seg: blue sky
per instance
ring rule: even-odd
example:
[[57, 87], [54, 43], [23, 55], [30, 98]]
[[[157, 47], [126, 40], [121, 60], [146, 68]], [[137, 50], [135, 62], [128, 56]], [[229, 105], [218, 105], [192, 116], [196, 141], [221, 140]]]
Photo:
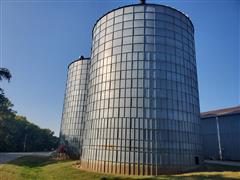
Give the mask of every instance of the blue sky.
[[[138, 0], [100, 0], [37, 0], [0, 0], [1, 4], [0, 13], [0, 28], [1, 32], [0, 43], [0, 60], [3, 66], [9, 68], [13, 76], [11, 83], [1, 82], [1, 86], [5, 89], [6, 94], [14, 104], [14, 108], [21, 115], [27, 116], [28, 119], [42, 127], [52, 129], [58, 135], [59, 131], [64, 95], [67, 67], [69, 63], [81, 55], [90, 56], [92, 28], [98, 18], [114, 8], [124, 5], [138, 3]], [[240, 40], [240, 5], [239, 1], [228, 0], [210, 1], [201, 0], [193, 1], [154, 1], [149, 0], [148, 3], [157, 3], [171, 6], [188, 14], [192, 21], [195, 27], [196, 54], [197, 58], [200, 99], [200, 103], [201, 111], [206, 111], [218, 108], [223, 108], [240, 104], [240, 76], [239, 72], [240, 66], [239, 44]]]

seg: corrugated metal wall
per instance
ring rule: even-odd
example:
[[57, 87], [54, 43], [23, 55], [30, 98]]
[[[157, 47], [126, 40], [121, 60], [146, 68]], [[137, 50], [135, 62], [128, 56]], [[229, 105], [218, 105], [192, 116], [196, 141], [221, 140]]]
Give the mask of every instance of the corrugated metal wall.
[[[236, 115], [231, 115], [219, 116], [218, 119], [219, 123], [220, 139], [221, 148], [222, 152], [223, 160], [240, 160], [240, 114], [234, 114]], [[207, 159], [219, 159], [219, 149], [218, 145], [217, 130], [216, 119], [215, 117], [212, 117], [208, 118], [202, 118], [201, 124], [202, 128], [203, 140], [203, 146], [204, 158]]]

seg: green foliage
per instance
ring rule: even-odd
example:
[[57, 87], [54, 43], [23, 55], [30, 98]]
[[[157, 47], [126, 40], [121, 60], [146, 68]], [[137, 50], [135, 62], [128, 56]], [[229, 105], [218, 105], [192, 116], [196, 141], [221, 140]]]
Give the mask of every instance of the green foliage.
[[0, 68], [0, 81], [4, 79], [8, 80], [9, 82], [12, 76], [10, 72], [7, 68]]
[[[52, 131], [48, 129], [42, 129], [36, 125], [27, 121], [26, 117], [16, 115], [16, 112], [12, 110], [13, 105], [8, 98], [5, 97], [3, 93], [0, 93], [0, 152], [9, 152], [9, 151], [13, 152], [28, 151], [42, 151], [49, 150], [57, 148], [58, 142], [58, 138], [54, 136]], [[25, 143], [25, 148], [23, 147]]]
[[[28, 121], [26, 117], [16, 115], [16, 111], [12, 110], [13, 105], [9, 99], [5, 95], [2, 89], [0, 87], [0, 152], [8, 152], [31, 151], [43, 151], [47, 150], [56, 149], [58, 144], [58, 138], [54, 136], [52, 131], [48, 129], [42, 129], [36, 125]], [[4, 79], [10, 81], [12, 76], [9, 70], [5, 68], [0, 68], [0, 81]]]
[[[0, 68], [0, 81], [4, 80], [2, 79], [8, 80], [8, 83], [12, 77], [11, 73], [10, 72], [7, 68]], [[3, 93], [3, 89], [1, 88], [0, 87], [0, 92]]]
[[15, 115], [16, 112], [12, 110], [13, 105], [7, 97], [6, 98], [3, 92], [4, 91], [0, 91], [0, 120], [7, 119], [12, 119], [16, 116]]

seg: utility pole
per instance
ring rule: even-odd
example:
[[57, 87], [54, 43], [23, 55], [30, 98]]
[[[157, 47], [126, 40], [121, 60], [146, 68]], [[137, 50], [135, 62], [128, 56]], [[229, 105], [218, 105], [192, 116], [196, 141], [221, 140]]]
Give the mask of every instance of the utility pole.
[[27, 138], [27, 134], [25, 134], [24, 143], [24, 153], [26, 150], [26, 146]]

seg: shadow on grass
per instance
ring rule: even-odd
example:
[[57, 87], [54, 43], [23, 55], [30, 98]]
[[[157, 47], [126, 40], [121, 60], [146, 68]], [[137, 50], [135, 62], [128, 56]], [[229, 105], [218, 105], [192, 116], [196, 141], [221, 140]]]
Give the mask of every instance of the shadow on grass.
[[[169, 175], [149, 176], [128, 176], [114, 175], [101, 173], [87, 172], [89, 171], [80, 170], [76, 172], [73, 172], [78, 174], [80, 175], [76, 175], [81, 179], [85, 176], [85, 178], [90, 179], [113, 180], [135, 180], [139, 179], [146, 180], [157, 180], [174, 179], [172, 180], [183, 179], [191, 180], [193, 179], [200, 180], [204, 179], [208, 180], [213, 179], [233, 179], [231, 180], [239, 179], [239, 176], [237, 172], [240, 172], [240, 167], [220, 165], [210, 164], [205, 164], [202, 168], [193, 172], [174, 174]], [[26, 156], [10, 162], [7, 164], [9, 164], [26, 167], [30, 168], [34, 168], [39, 169], [37, 168], [43, 167], [47, 165], [68, 162], [74, 162], [70, 160], [61, 161], [55, 160], [50, 157], [38, 156]], [[65, 168], [60, 171], [65, 171], [69, 170], [68, 167], [73, 167], [72, 165], [68, 164], [62, 168]]]
[[10, 164], [20, 166], [22, 166], [32, 168], [40, 167], [45, 166], [50, 164], [54, 164], [62, 162], [67, 162], [65, 161], [59, 161], [55, 160], [50, 157], [42, 156], [24, 156], [26, 157], [21, 157], [13, 161], [7, 163]]
[[238, 166], [221, 165], [217, 164], [209, 164], [205, 163], [202, 168], [201, 168], [197, 171], [194, 172], [226, 172], [224, 171], [238, 172], [240, 171], [240, 167]]
[[[204, 164], [203, 167], [191, 172], [181, 173], [174, 174], [168, 175], [150, 176], [152, 177], [144, 176], [138, 176], [140, 177], [134, 176], [114, 176], [102, 175], [104, 176], [99, 179], [104, 180], [152, 180], [163, 180], [167, 179], [176, 180], [182, 179], [191, 180], [219, 180], [228, 179], [233, 180], [240, 179], [236, 172], [240, 172], [240, 167], [232, 166], [221, 165], [209, 164]], [[232, 174], [232, 177], [229, 175]]]
[[[181, 176], [180, 179], [182, 179], [193, 180], [191, 179], [198, 180], [216, 180], [214, 179], [219, 180], [224, 180], [222, 179], [226, 180], [226, 179], [230, 180], [234, 180], [239, 179], [239, 177], [233, 178], [227, 177], [223, 175], [192, 175], [190, 176]], [[176, 178], [177, 179], [179, 179], [179, 178], [180, 177]]]
[[191, 175], [183, 176], [165, 175], [159, 175], [161, 176], [151, 177], [118, 177], [102, 177], [101, 180], [168, 180], [166, 179], [177, 180], [181, 179], [188, 180], [220, 180], [227, 179], [234, 180], [239, 179], [239, 177], [233, 178], [227, 177], [223, 175]]

